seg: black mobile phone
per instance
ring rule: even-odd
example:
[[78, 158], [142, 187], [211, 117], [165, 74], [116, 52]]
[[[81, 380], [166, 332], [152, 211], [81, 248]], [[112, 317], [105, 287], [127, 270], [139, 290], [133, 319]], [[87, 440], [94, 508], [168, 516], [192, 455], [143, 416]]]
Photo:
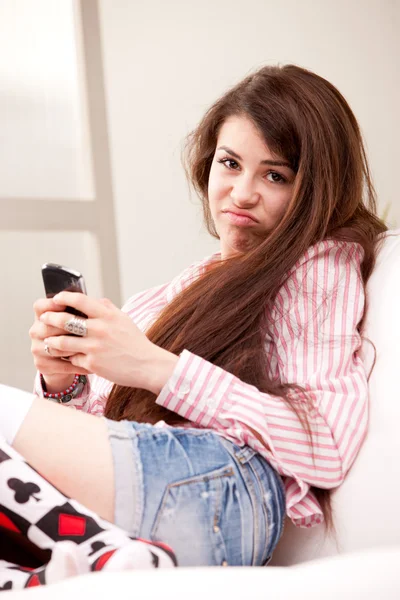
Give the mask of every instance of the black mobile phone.
[[[42, 266], [42, 275], [45, 289], [46, 297], [51, 298], [61, 291], [65, 291], [78, 292], [86, 294], [86, 286], [83, 276], [79, 272], [57, 264], [51, 263], [47, 263]], [[77, 309], [67, 306], [65, 310], [69, 313], [85, 318], [88, 316]]]

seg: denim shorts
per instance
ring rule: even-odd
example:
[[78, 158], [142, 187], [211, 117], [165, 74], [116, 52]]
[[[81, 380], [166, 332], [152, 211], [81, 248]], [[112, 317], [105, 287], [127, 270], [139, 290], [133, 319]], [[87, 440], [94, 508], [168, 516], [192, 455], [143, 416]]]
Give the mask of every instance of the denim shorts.
[[179, 566], [261, 566], [267, 564], [281, 535], [285, 516], [285, 495], [281, 478], [265, 459], [248, 446], [239, 447], [210, 429], [178, 427], [156, 427], [152, 425], [126, 421], [117, 422], [105, 419], [113, 456], [115, 484], [115, 523], [133, 536], [166, 543], [175, 551]]

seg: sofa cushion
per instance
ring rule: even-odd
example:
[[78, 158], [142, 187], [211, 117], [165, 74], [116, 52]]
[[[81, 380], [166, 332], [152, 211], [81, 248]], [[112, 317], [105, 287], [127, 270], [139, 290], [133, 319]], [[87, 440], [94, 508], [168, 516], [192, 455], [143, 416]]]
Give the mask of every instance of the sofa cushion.
[[284, 532], [270, 564], [277, 565], [291, 565], [319, 557], [384, 545], [400, 544], [400, 522], [396, 515], [400, 505], [400, 484], [399, 471], [400, 449], [400, 400], [399, 396], [400, 352], [400, 229], [387, 232], [378, 253], [376, 265], [367, 285], [367, 308], [361, 353], [369, 373], [373, 363], [374, 355], [373, 343], [376, 349], [376, 362], [369, 379], [370, 413], [368, 434], [355, 462], [341, 487], [334, 491], [332, 495], [336, 536], [325, 535], [323, 527], [315, 527], [309, 530], [298, 529], [287, 519]]
[[367, 598], [382, 598], [386, 600], [397, 600], [400, 596], [400, 580], [398, 576], [398, 567], [400, 560], [400, 548], [389, 547], [318, 560], [287, 569], [274, 568], [232, 567], [189, 567], [174, 569], [146, 569], [117, 572], [103, 571], [66, 579], [60, 582], [27, 590], [7, 592], [6, 600], [70, 600], [74, 598], [84, 598], [100, 600], [135, 598], [147, 600], [187, 600], [188, 595], [194, 600], [215, 600], [224, 597], [234, 600], [242, 600], [251, 596], [255, 600], [285, 600], [292, 597], [298, 600], [363, 600]]

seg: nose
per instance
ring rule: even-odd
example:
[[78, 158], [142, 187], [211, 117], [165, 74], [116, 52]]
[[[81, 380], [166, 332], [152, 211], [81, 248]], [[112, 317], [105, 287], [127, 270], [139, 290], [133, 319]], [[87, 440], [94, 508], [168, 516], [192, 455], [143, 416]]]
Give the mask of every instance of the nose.
[[231, 198], [235, 204], [239, 207], [246, 207], [255, 205], [258, 201], [260, 197], [259, 193], [256, 189], [254, 182], [252, 178], [243, 176], [244, 177], [236, 178], [230, 194]]

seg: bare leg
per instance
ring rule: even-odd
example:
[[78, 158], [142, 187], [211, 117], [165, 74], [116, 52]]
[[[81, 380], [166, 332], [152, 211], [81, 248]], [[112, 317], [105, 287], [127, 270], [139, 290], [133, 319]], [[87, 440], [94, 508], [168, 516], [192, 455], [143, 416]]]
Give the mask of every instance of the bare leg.
[[108, 438], [106, 425], [103, 419], [67, 408], [40, 398], [35, 399], [17, 434], [12, 445], [37, 471], [67, 496], [75, 499], [110, 522], [114, 522], [114, 473], [111, 450]]

